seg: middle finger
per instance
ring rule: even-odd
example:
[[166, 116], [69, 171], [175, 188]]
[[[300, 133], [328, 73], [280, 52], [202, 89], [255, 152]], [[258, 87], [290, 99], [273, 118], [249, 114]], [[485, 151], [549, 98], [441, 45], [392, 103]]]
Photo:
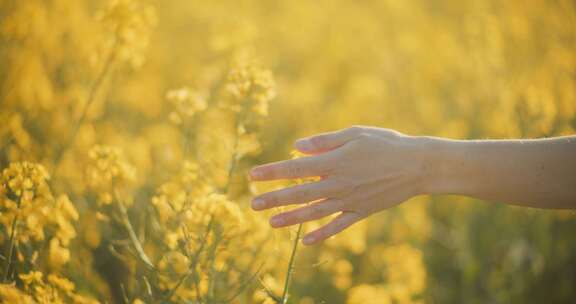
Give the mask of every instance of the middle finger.
[[262, 210], [275, 207], [293, 204], [300, 204], [309, 202], [333, 196], [337, 194], [341, 191], [340, 186], [337, 182], [329, 179], [325, 179], [320, 181], [302, 184], [283, 189], [265, 193], [253, 199], [252, 204], [253, 209], [258, 210]]

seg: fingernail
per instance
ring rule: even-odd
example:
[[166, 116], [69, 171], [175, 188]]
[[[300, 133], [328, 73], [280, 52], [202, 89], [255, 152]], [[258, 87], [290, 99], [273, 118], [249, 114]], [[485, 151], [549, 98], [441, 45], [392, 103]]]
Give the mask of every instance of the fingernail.
[[297, 140], [295, 144], [298, 149], [305, 151], [310, 151], [314, 149], [314, 147], [312, 143], [309, 139], [299, 139], [301, 140]]
[[279, 217], [272, 217], [270, 221], [270, 224], [275, 227], [283, 225], [285, 221], [284, 220], [283, 218]]
[[261, 198], [255, 198], [252, 202], [252, 207], [255, 209], [261, 209], [265, 207], [265, 201]]
[[259, 179], [263, 177], [263, 176], [262, 172], [256, 169], [255, 169], [253, 170], [252, 170], [250, 174], [252, 179]]
[[308, 235], [304, 237], [302, 241], [304, 245], [309, 245], [313, 243], [315, 239], [314, 238], [313, 236], [309, 235]]

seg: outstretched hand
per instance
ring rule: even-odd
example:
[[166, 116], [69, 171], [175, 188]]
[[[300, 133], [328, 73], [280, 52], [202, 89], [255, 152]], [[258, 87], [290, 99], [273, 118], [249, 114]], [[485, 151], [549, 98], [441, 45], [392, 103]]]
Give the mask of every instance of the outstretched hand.
[[395, 206], [416, 195], [423, 193], [423, 185], [427, 169], [424, 146], [420, 138], [404, 135], [396, 131], [387, 129], [356, 126], [342, 130], [318, 135], [296, 141], [295, 148], [308, 155], [302, 158], [277, 162], [259, 166], [252, 169], [249, 175], [253, 181], [261, 181], [315, 177], [320, 177], [319, 181], [302, 184], [262, 194], [253, 199], [252, 206], [254, 210], [263, 210], [275, 207], [296, 204], [308, 204], [302, 207], [273, 216], [270, 220], [271, 227], [279, 228], [319, 219], [334, 214], [338, 214], [333, 220], [324, 226], [307, 234], [302, 240], [305, 245], [315, 244], [332, 236], [374, 213]]

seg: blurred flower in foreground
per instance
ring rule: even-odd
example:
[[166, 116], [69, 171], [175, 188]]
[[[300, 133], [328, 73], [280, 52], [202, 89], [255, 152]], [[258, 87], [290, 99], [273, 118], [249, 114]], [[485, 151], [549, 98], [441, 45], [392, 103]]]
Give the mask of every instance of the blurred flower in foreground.
[[89, 152], [90, 161], [87, 172], [88, 182], [92, 188], [98, 195], [100, 204], [110, 204], [113, 199], [115, 188], [132, 181], [135, 176], [135, 169], [125, 161], [122, 151], [118, 148], [110, 146], [96, 145]]
[[268, 116], [268, 104], [276, 95], [274, 79], [270, 70], [262, 69], [255, 66], [248, 65], [234, 67], [229, 71], [227, 81], [227, 90], [232, 96], [232, 102], [225, 107], [238, 112], [248, 110], [262, 116]]
[[113, 38], [109, 46], [116, 55], [119, 60], [128, 62], [135, 68], [140, 67], [144, 62], [145, 57], [144, 53], [149, 43], [149, 36], [152, 28], [157, 22], [156, 12], [153, 7], [136, 0], [112, 0], [106, 8], [98, 12], [97, 19], [102, 21], [106, 27], [112, 34]]
[[207, 106], [206, 98], [196, 91], [186, 87], [182, 88], [168, 91], [166, 95], [166, 99], [171, 102], [173, 107], [174, 111], [170, 113], [170, 120], [177, 124], [181, 124], [184, 122], [189, 120], [197, 113], [205, 110]]
[[13, 163], [7, 168], [3, 170], [1, 180], [2, 187], [1, 190], [5, 199], [4, 202], [6, 207], [14, 202], [19, 206], [25, 207], [26, 206], [34, 201], [51, 200], [52, 196], [48, 187], [47, 181], [49, 176], [43, 165], [26, 162], [22, 162], [20, 163]]
[[75, 292], [76, 287], [73, 282], [57, 274], [48, 274], [46, 281], [42, 272], [34, 271], [30, 272], [21, 274], [19, 276], [23, 283], [24, 289], [29, 296], [25, 296], [17, 293], [9, 288], [0, 285], [0, 299], [7, 300], [14, 300], [14, 302], [7, 301], [6, 303], [64, 303], [87, 304], [94, 304], [99, 302], [90, 298], [80, 295]]
[[376, 285], [361, 284], [354, 287], [349, 290], [347, 299], [346, 304], [386, 304], [393, 303], [390, 298], [388, 293], [384, 287]]
[[42, 165], [26, 162], [12, 163], [8, 168], [4, 169], [0, 178], [0, 222], [5, 228], [9, 235], [15, 236], [19, 241], [26, 242], [31, 239], [39, 241], [44, 240], [45, 236], [43, 228], [49, 219], [50, 208], [54, 200], [47, 182], [49, 177]]

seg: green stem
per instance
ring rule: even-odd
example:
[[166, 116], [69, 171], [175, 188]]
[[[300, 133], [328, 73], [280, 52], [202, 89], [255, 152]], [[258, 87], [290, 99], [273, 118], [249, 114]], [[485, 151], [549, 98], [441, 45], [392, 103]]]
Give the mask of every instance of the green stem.
[[18, 217], [18, 215], [15, 215], [11, 225], [11, 233], [9, 241], [9, 249], [7, 259], [5, 266], [3, 277], [3, 282], [7, 282], [9, 270], [11, 265], [14, 248], [15, 243], [14, 241], [16, 234], [16, 228]]
[[301, 224], [303, 223], [299, 224], [295, 239], [293, 244], [293, 248], [291, 254], [286, 275], [283, 294], [281, 300], [281, 304], [286, 304], [288, 300], [288, 295], [289, 287], [292, 276], [295, 259], [296, 254], [302, 230], [303, 224]]
[[[197, 127], [197, 123], [196, 122], [198, 118], [199, 114], [200, 113], [195, 113], [196, 117], [192, 117], [193, 121], [191, 122], [187, 122], [183, 123], [181, 132], [182, 134], [182, 141], [183, 159], [187, 159], [191, 146], [197, 147], [195, 135], [192, 131], [192, 130], [196, 131]], [[194, 138], [190, 137], [194, 136]]]
[[80, 117], [73, 127], [72, 132], [70, 136], [66, 142], [58, 151], [54, 159], [54, 171], [56, 172], [64, 154], [68, 149], [74, 142], [76, 138], [81, 125], [82, 125], [87, 116], [88, 110], [96, 98], [97, 93], [100, 89], [104, 82], [107, 76], [111, 71], [116, 54], [114, 45], [106, 60], [102, 69], [96, 78], [90, 89], [88, 96], [81, 113]]
[[209, 303], [213, 302], [214, 294], [215, 278], [216, 274], [215, 267], [216, 251], [221, 240], [221, 234], [218, 229], [215, 229], [215, 234], [214, 232], [215, 237], [214, 242], [210, 248], [209, 255], [211, 257], [210, 264], [209, 277], [210, 277], [208, 285], [207, 298], [207, 303]]
[[242, 283], [236, 291], [230, 297], [225, 300], [219, 302], [230, 303], [239, 296], [240, 296], [245, 289], [257, 278], [265, 264], [263, 262], [263, 264], [259, 266], [257, 270], [243, 283]]
[[[206, 233], [202, 239], [202, 243], [200, 243], [200, 246], [194, 255], [194, 257], [191, 262], [187, 272], [179, 278], [176, 284], [164, 298], [167, 302], [176, 292], [185, 281], [193, 274], [200, 259], [200, 255], [204, 249], [204, 245], [205, 246], [213, 226], [214, 222], [212, 218], [211, 218], [206, 229]], [[196, 290], [198, 293], [199, 301], [200, 299], [200, 294], [198, 288]]]
[[[211, 218], [208, 224], [207, 229], [200, 245], [194, 256], [193, 260], [192, 260], [187, 272], [179, 278], [177, 283], [164, 298], [165, 300], [169, 300], [176, 292], [181, 285], [188, 279], [188, 277], [194, 273], [196, 266], [200, 258], [200, 255], [204, 248], [208, 239], [211, 230], [213, 225], [213, 219]], [[200, 295], [198, 292], [198, 298]]]
[[233, 145], [231, 159], [228, 167], [227, 182], [225, 186], [223, 191], [227, 194], [229, 192], [234, 172], [236, 168], [238, 160], [238, 151], [240, 136], [238, 129], [240, 128], [242, 121], [242, 116], [244, 116], [240, 113], [236, 116], [235, 131], [235, 135]]
[[[248, 105], [250, 104], [250, 100], [248, 97], [241, 103], [242, 107], [236, 116], [235, 127], [235, 136], [233, 146], [233, 151], [229, 165], [227, 183], [223, 191], [224, 193], [228, 194], [231, 184], [232, 178], [238, 162], [239, 156], [238, 150], [239, 146], [240, 138], [239, 129], [244, 121], [248, 113]], [[250, 97], [251, 91], [246, 95]]]
[[120, 216], [122, 223], [124, 227], [127, 231], [132, 244], [137, 253], [138, 256], [143, 263], [148, 267], [153, 270], [155, 269], [154, 265], [148, 257], [145, 252], [137, 236], [128, 216], [127, 211], [123, 203], [120, 199], [116, 192], [115, 194], [116, 196], [117, 205], [120, 212]]

